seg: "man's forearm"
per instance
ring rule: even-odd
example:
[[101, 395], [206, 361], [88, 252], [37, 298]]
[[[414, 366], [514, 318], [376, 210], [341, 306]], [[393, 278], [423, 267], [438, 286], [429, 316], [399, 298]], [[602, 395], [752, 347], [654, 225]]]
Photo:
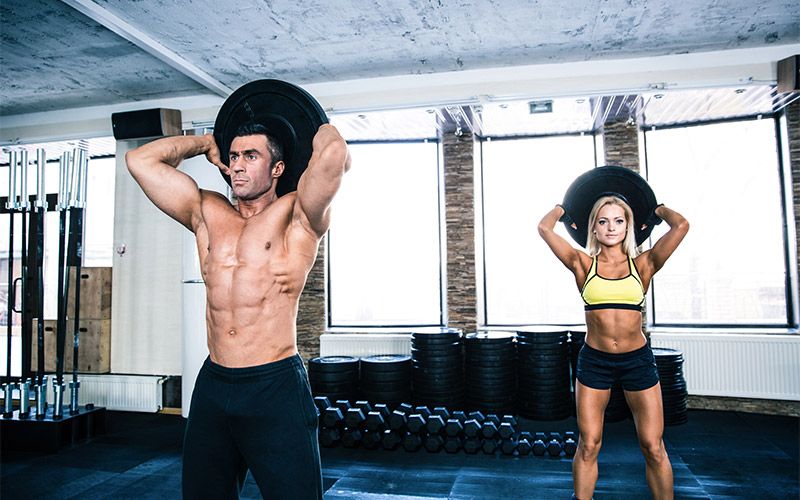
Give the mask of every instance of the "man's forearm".
[[130, 168], [133, 164], [145, 164], [162, 163], [177, 167], [185, 159], [207, 153], [216, 147], [213, 136], [209, 135], [194, 136], [188, 135], [163, 138], [146, 144], [128, 153], [125, 157]]

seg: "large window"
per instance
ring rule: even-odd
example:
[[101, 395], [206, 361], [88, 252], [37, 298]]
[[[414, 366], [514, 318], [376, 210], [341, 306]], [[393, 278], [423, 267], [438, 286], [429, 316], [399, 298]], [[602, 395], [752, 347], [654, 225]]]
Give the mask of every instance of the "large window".
[[[88, 166], [87, 197], [84, 219], [83, 267], [110, 267], [112, 263], [114, 202], [115, 157], [105, 156], [90, 158]], [[56, 319], [57, 314], [59, 213], [51, 205], [45, 217], [44, 280], [44, 319]], [[33, 194], [36, 188], [36, 149], [42, 146], [47, 152], [48, 162], [45, 169], [45, 192], [53, 194], [58, 192], [59, 164], [56, 159], [62, 150], [72, 150], [75, 146], [71, 141], [29, 146], [28, 191]], [[8, 249], [10, 216], [3, 213], [0, 217], [0, 329], [0, 359], [5, 359], [7, 328], [8, 275], [9, 255]], [[19, 375], [21, 370], [21, 314], [14, 313], [11, 318], [12, 326], [12, 375]], [[14, 212], [14, 242], [13, 257], [15, 278], [21, 276], [22, 236], [22, 214]], [[0, 196], [7, 197], [9, 168], [5, 165], [0, 171]], [[114, 144], [113, 138], [90, 140], [90, 153], [93, 148], [110, 149], [106, 143]], [[5, 361], [0, 366], [0, 374], [5, 375]], [[21, 298], [16, 296], [16, 303], [19, 308]], [[8, 163], [8, 155], [3, 154], [3, 160]]]
[[[595, 167], [595, 147], [593, 135], [584, 135], [484, 141], [482, 145], [482, 175], [485, 320], [487, 325], [546, 324], [579, 324], [584, 322], [582, 304], [573, 275], [560, 263], [537, 233], [538, 222], [557, 203], [561, 202], [567, 187], [580, 174]], [[557, 224], [557, 232], [573, 244], [562, 224]]]
[[[653, 324], [702, 325], [765, 325], [784, 326], [788, 323], [787, 300], [787, 262], [784, 228], [785, 222], [775, 123], [771, 118], [649, 131], [645, 134], [648, 177], [659, 199], [687, 217], [692, 228], [682, 244], [652, 282], [652, 306]], [[656, 238], [666, 231], [663, 223], [653, 232]]]
[[350, 145], [352, 168], [345, 176], [332, 208], [332, 221], [328, 239], [329, 285], [329, 320], [331, 326], [393, 326], [440, 325], [442, 321], [442, 281], [440, 215], [440, 180], [438, 144], [434, 142], [403, 142], [399, 143], [355, 143]]

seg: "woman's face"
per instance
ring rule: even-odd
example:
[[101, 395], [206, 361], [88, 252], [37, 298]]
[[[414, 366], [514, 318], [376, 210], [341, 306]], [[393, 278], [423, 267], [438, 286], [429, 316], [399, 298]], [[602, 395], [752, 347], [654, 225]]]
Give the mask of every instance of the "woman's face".
[[627, 230], [627, 223], [624, 209], [620, 206], [616, 204], [606, 204], [599, 210], [597, 219], [594, 225], [593, 230], [599, 242], [606, 246], [613, 246], [617, 244], [621, 244], [625, 238]]

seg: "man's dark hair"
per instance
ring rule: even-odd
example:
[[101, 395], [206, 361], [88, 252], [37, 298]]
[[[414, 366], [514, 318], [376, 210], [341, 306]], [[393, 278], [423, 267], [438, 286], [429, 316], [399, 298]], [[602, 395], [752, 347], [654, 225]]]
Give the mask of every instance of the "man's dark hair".
[[236, 132], [235, 137], [254, 135], [264, 135], [267, 139], [267, 146], [272, 158], [270, 169], [279, 161], [283, 160], [283, 146], [268, 130], [264, 125], [254, 122], [247, 122], [239, 127]]

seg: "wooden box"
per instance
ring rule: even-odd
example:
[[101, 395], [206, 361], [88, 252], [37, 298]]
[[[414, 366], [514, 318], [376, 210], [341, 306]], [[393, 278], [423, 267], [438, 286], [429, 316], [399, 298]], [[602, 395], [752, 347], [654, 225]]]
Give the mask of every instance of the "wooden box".
[[[111, 319], [80, 319], [78, 371], [82, 373], [94, 373], [98, 374], [110, 372], [110, 351]], [[45, 320], [44, 342], [45, 348], [45, 372], [56, 372], [56, 320]], [[69, 320], [67, 328], [67, 333], [65, 337], [64, 364], [64, 374], [72, 373], [74, 335], [73, 337], [74, 320]], [[38, 366], [37, 320], [34, 321], [32, 348], [32, 369], [35, 373]]]
[[[81, 320], [111, 320], [112, 271], [112, 267], [86, 267], [81, 269], [80, 297], [80, 307], [79, 316]], [[71, 269], [69, 286], [70, 290], [67, 308], [67, 316], [74, 316], [75, 280], [75, 271]]]

